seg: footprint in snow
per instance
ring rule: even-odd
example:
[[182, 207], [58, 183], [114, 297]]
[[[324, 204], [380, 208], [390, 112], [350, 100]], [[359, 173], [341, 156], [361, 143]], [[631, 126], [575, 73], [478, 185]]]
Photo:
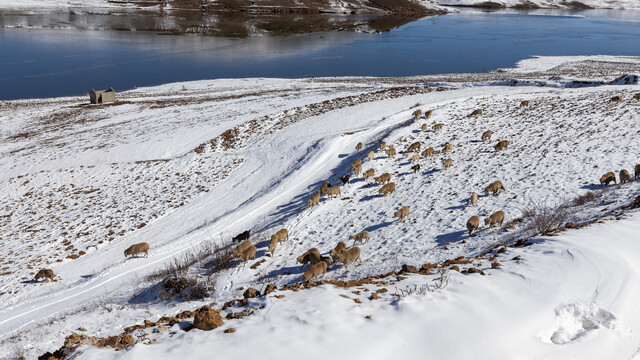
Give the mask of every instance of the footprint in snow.
[[597, 306], [593, 303], [587, 303], [577, 302], [561, 306], [556, 309], [556, 323], [553, 329], [542, 332], [540, 335], [542, 341], [560, 345], [566, 344], [576, 340], [587, 334], [602, 328], [615, 329], [617, 320], [616, 317], [610, 312]]

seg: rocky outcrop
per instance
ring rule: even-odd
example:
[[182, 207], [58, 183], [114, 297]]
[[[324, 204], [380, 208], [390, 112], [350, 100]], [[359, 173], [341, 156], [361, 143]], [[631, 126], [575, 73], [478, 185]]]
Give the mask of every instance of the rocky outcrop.
[[206, 305], [195, 311], [194, 317], [193, 326], [198, 329], [207, 331], [212, 330], [218, 327], [223, 325], [222, 319], [218, 312], [210, 308], [210, 306]]

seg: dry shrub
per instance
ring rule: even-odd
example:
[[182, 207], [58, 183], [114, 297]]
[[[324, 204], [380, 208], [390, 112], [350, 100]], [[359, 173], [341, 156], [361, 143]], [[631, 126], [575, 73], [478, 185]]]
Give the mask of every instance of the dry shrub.
[[164, 290], [163, 297], [167, 299], [170, 299], [177, 295], [178, 296], [185, 301], [191, 301], [205, 298], [215, 291], [215, 280], [211, 277], [203, 278], [195, 276], [186, 276], [188, 277], [170, 278], [165, 281], [163, 285]]
[[561, 202], [553, 204], [550, 204], [532, 201], [530, 205], [522, 211], [523, 217], [529, 229], [534, 231], [543, 235], [547, 235], [564, 224], [570, 215], [569, 207], [566, 202]]
[[576, 206], [580, 206], [584, 205], [588, 203], [593, 203], [597, 201], [600, 194], [595, 193], [591, 191], [588, 191], [587, 193], [580, 195], [573, 199], [572, 203]]
[[13, 344], [15, 345], [12, 345], [11, 352], [12, 354], [10, 359], [15, 360], [25, 360], [27, 359], [25, 353], [25, 351], [23, 347], [17, 344]]
[[230, 239], [224, 239], [220, 241], [209, 240], [204, 242], [195, 250], [185, 252], [181, 255], [175, 257], [164, 266], [146, 276], [145, 280], [156, 283], [160, 291], [160, 298], [168, 300], [178, 297], [185, 301], [199, 300], [208, 296], [215, 290], [215, 274], [230, 268], [232, 259], [231, 252], [232, 248]]
[[400, 289], [396, 288], [396, 292], [391, 294], [391, 295], [399, 297], [403, 297], [414, 294], [423, 296], [428, 293], [432, 293], [443, 290], [447, 286], [449, 282], [449, 274], [448, 270], [444, 269], [440, 269], [439, 272], [440, 277], [432, 280], [436, 283], [432, 284], [427, 283], [421, 286], [414, 285], [414, 287], [408, 286], [404, 289]]

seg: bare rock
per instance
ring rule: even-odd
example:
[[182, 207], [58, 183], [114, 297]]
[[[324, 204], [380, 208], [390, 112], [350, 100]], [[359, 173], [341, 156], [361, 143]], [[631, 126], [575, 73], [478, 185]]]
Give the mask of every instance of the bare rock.
[[170, 328], [164, 325], [160, 325], [153, 331], [156, 333], [160, 333], [168, 330]]
[[135, 344], [136, 342], [133, 336], [129, 335], [125, 335], [127, 336], [122, 337], [119, 343], [126, 347], [127, 346]]
[[277, 289], [276, 285], [272, 284], [268, 284], [265, 290], [263, 295], [266, 295], [271, 293], [277, 290]]
[[248, 288], [243, 294], [243, 296], [245, 299], [258, 297], [260, 296], [260, 292], [257, 289], [253, 288]]
[[206, 331], [214, 329], [220, 326], [222, 326], [223, 322], [221, 316], [217, 312], [213, 310], [207, 305], [206, 305], [195, 311], [193, 325], [195, 328]]
[[402, 264], [402, 272], [407, 273], [415, 273], [417, 272], [417, 268], [415, 266], [411, 265], [404, 264], [403, 266]]

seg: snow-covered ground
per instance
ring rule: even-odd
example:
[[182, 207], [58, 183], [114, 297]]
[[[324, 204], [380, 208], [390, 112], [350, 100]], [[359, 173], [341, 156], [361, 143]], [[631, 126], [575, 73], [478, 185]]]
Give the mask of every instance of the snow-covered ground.
[[[633, 303], [638, 294], [637, 252], [638, 214], [618, 211], [640, 193], [640, 183], [632, 182], [597, 195], [593, 203], [569, 206], [567, 221], [578, 223], [595, 218], [622, 219], [563, 233], [556, 237], [536, 237], [534, 246], [508, 249], [491, 260], [485, 254], [530, 233], [523, 223], [497, 230], [483, 227], [472, 238], [466, 235], [465, 223], [472, 214], [483, 218], [498, 210], [505, 210], [507, 223], [535, 203], [553, 206], [600, 187], [598, 180], [605, 171], [631, 170], [640, 160], [638, 145], [640, 101], [632, 97], [640, 91], [637, 85], [609, 85], [572, 88], [441, 83], [445, 88], [417, 86], [418, 79], [335, 78], [331, 79], [241, 79], [179, 83], [121, 93], [116, 105], [90, 106], [85, 98], [38, 99], [0, 102], [1, 199], [0, 356], [9, 358], [22, 349], [31, 357], [60, 348], [63, 338], [82, 326], [89, 335], [104, 336], [120, 334], [121, 328], [211, 303], [220, 304], [241, 296], [246, 287], [262, 288], [270, 282], [280, 287], [300, 281], [302, 272], [295, 258], [313, 246], [325, 254], [348, 235], [368, 229], [372, 241], [361, 246], [363, 263], [347, 268], [332, 265], [325, 279], [350, 280], [397, 270], [404, 264], [419, 266], [465, 256], [488, 276], [450, 272], [449, 284], [443, 290], [406, 296], [399, 289], [431, 283], [438, 275], [388, 278], [380, 300], [368, 301], [369, 294], [381, 288], [373, 284], [346, 289], [326, 285], [298, 292], [283, 291], [249, 302], [257, 313], [242, 320], [227, 321], [236, 333], [180, 331], [144, 335], [159, 344], [148, 346], [140, 344], [125, 352], [82, 347], [75, 351], [79, 358], [168, 358], [189, 348], [197, 359], [206, 357], [214, 343], [220, 354], [239, 359], [259, 351], [269, 358], [309, 348], [315, 359], [329, 355], [409, 356], [432, 350], [435, 358], [544, 358], [563, 358], [585, 354], [590, 358], [632, 358], [640, 348], [638, 310]], [[144, 276], [209, 241], [219, 242], [249, 228], [261, 262], [255, 269], [239, 265], [216, 275], [216, 288], [209, 298], [190, 302], [167, 302], [160, 299]], [[336, 185], [354, 160], [373, 150], [377, 153], [372, 161], [363, 160], [363, 168], [390, 173], [397, 192], [386, 197], [378, 196], [378, 187], [354, 176], [337, 199], [322, 198], [319, 207], [308, 209], [305, 202], [325, 179]], [[447, 141], [454, 145], [453, 152], [420, 159], [421, 171], [413, 172], [403, 150], [416, 140], [439, 149]], [[522, 80], [540, 80], [540, 72], [563, 65], [548, 58], [537, 58], [503, 74]], [[507, 190], [498, 196], [481, 196], [477, 207], [467, 206], [468, 196], [501, 179]], [[266, 256], [269, 235], [286, 226], [291, 239], [278, 248], [274, 257]], [[142, 240], [151, 244], [149, 258], [124, 259], [123, 249]], [[34, 283], [32, 276], [41, 268], [52, 267], [58, 281]], [[400, 151], [393, 160], [377, 149], [382, 139]], [[393, 218], [393, 212], [406, 204], [412, 211], [405, 223]], [[410, 115], [415, 109], [433, 110], [433, 117], [414, 122]], [[579, 67], [583, 78], [595, 78], [586, 65], [607, 62], [600, 57]], [[503, 139], [510, 140], [509, 149], [495, 153], [492, 145]], [[484, 130], [494, 131], [491, 143], [479, 141]], [[453, 158], [452, 168], [442, 169], [442, 159]], [[468, 117], [478, 107], [484, 109], [482, 116]], [[626, 58], [626, 67], [637, 63], [637, 58]], [[443, 123], [442, 131], [430, 130], [435, 123]], [[612, 96], [624, 96], [623, 102], [610, 102]], [[365, 145], [360, 152], [353, 150], [358, 141]], [[622, 73], [599, 79], [607, 83]], [[505, 265], [491, 270], [492, 260]], [[519, 107], [522, 100], [530, 100], [530, 107]], [[537, 71], [532, 79], [525, 70]]]
[[545, 0], [436, 0], [436, 3], [443, 6], [468, 6], [491, 7], [528, 8], [576, 8], [580, 9], [584, 8], [605, 9], [632, 10], [640, 9], [640, 2], [633, 0]]
[[[576, 1], [570, 0], [425, 0], [417, 2], [427, 4], [429, 9], [441, 9], [441, 6], [465, 6], [498, 7], [543, 8], [581, 8], [585, 7], [600, 9], [636, 10], [640, 8], [640, 3], [636, 0], [580, 0]], [[114, 8], [137, 9], [135, 8], [149, 9], [152, 2], [147, 2], [96, 0], [25, 0], [17, 2], [13, 0], [0, 0], [0, 9], [30, 9], [34, 11], [45, 9], [51, 10], [60, 9], [74, 9], [74, 11], [81, 11], [81, 9], [94, 9], [91, 11], [98, 11], [102, 8], [107, 9]], [[350, 6], [346, 6], [341, 2], [328, 1], [323, 6], [332, 9], [339, 13], [350, 10]], [[359, 4], [366, 8], [366, 4], [362, 2], [354, 2]], [[172, 2], [169, 1], [168, 9], [173, 8]], [[159, 8], [158, 2], [150, 8]], [[215, 6], [216, 1], [210, 1], [210, 5]]]

